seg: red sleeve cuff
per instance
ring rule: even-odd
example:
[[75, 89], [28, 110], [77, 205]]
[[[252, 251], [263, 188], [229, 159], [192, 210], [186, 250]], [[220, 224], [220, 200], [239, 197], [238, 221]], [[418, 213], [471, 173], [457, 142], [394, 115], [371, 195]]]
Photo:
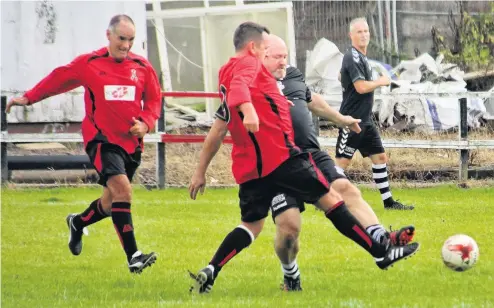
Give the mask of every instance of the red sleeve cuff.
[[154, 117], [150, 115], [145, 113], [141, 113], [138, 118], [148, 126], [148, 132], [152, 131], [154, 128], [156, 119], [154, 119]]
[[25, 92], [25, 94], [23, 96], [27, 98], [29, 103], [27, 104], [30, 105], [31, 105], [37, 101], [35, 98], [35, 96], [32, 92], [32, 90]]
[[227, 98], [227, 103], [229, 107], [236, 107], [244, 103], [252, 102], [251, 101], [251, 97], [249, 88], [247, 86], [240, 88], [236, 88], [230, 89], [229, 94]]

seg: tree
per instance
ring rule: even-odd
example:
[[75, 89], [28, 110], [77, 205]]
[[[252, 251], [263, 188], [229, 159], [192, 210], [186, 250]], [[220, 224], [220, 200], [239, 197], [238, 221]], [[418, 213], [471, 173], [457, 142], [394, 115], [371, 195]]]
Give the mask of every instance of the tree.
[[451, 9], [448, 18], [448, 23], [453, 37], [453, 41], [451, 45], [447, 43], [443, 35], [434, 26], [431, 30], [433, 45], [433, 52], [436, 54], [443, 54], [445, 62], [456, 63], [463, 71], [468, 71], [489, 70], [494, 68], [494, 2], [490, 4], [490, 11], [481, 13], [477, 16], [470, 15], [465, 8], [466, 1], [458, 1], [457, 4], [460, 15], [458, 20], [455, 18]]

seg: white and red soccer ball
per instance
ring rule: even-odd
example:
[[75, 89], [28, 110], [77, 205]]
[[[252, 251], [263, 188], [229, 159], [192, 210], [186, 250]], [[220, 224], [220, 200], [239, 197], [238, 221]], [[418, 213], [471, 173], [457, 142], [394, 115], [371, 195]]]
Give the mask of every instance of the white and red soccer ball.
[[476, 263], [478, 259], [479, 255], [479, 249], [477, 243], [470, 237], [466, 235], [462, 234], [458, 234], [450, 237], [446, 240], [442, 248], [442, 258], [445, 265], [449, 268], [456, 271], [465, 271], [473, 267]]

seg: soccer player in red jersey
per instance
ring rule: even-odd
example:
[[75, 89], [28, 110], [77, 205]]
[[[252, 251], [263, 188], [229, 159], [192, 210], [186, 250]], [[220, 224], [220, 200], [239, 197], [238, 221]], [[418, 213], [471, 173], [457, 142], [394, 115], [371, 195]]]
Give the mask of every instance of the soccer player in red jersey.
[[222, 105], [217, 113], [217, 117], [205, 141], [198, 165], [190, 184], [189, 191], [191, 198], [195, 199], [199, 191], [203, 190], [205, 184], [204, 175], [208, 165], [219, 148], [226, 133], [230, 131], [233, 142], [232, 157], [232, 170], [236, 181], [240, 186], [239, 192], [241, 215], [241, 224], [228, 234], [207, 266], [195, 274], [190, 274], [195, 280], [194, 289], [201, 293], [210, 291], [222, 267], [242, 250], [251, 244], [260, 233], [271, 206], [274, 197], [280, 193], [285, 193], [305, 202], [314, 204], [324, 211], [326, 216], [342, 234], [352, 239], [371, 254], [380, 268], [385, 269], [394, 263], [414, 254], [419, 246], [416, 242], [403, 247], [397, 247], [375, 241], [349, 211], [339, 195], [329, 190], [329, 185], [323, 174], [315, 165], [309, 153], [301, 151], [295, 144], [290, 112], [290, 104], [278, 88], [276, 80], [261, 62], [265, 58], [269, 31], [266, 27], [252, 22], [245, 22], [236, 29], [234, 35], [234, 45], [237, 53], [219, 71], [219, 89], [222, 99]]
[[70, 234], [68, 246], [73, 255], [79, 255], [82, 250], [82, 237], [85, 227], [110, 216], [126, 255], [130, 273], [140, 273], [145, 268], [155, 262], [157, 257], [155, 253], [145, 254], [137, 249], [131, 214], [132, 187], [131, 181], [140, 163], [143, 146], [143, 138], [146, 133], [153, 129], [155, 122], [160, 116], [161, 100], [160, 86], [155, 71], [146, 59], [130, 52], [135, 36], [135, 28], [133, 20], [128, 15], [116, 15], [111, 20], [106, 33], [109, 42], [108, 46], [87, 54], [80, 55], [69, 64], [57, 68], [21, 97], [12, 98], [7, 105], [7, 113], [14, 106], [28, 106], [49, 97], [83, 86], [85, 90], [84, 100], [86, 113], [82, 123], [82, 132], [85, 149], [100, 177], [99, 182], [103, 187], [103, 192], [100, 198], [94, 200], [86, 210], [80, 214], [69, 214], [66, 219]]

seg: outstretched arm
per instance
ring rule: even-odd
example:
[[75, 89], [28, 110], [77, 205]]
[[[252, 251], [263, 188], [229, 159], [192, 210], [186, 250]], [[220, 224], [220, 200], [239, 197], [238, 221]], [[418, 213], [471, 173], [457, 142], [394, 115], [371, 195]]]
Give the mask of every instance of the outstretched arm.
[[20, 97], [15, 97], [10, 100], [6, 108], [6, 112], [9, 113], [12, 106], [27, 106], [52, 96], [67, 92], [80, 86], [81, 82], [79, 79], [78, 69], [80, 64], [83, 60], [83, 56], [80, 56], [73, 60], [70, 64], [56, 68], [47, 76], [43, 79], [30, 90]]
[[191, 182], [189, 186], [189, 192], [191, 199], [195, 200], [198, 192], [204, 193], [206, 183], [205, 178], [206, 171], [210, 163], [220, 148], [223, 140], [228, 130], [226, 122], [220, 119], [216, 119], [211, 128], [206, 138], [202, 149], [200, 154], [199, 163], [191, 179]]
[[348, 126], [350, 130], [354, 131], [359, 133], [361, 130], [358, 124], [362, 121], [359, 119], [355, 119], [350, 116], [344, 116], [340, 113], [328, 105], [322, 96], [316, 93], [312, 93], [312, 101], [308, 104], [308, 108], [316, 115], [327, 119], [333, 122], [339, 126], [345, 127]]

